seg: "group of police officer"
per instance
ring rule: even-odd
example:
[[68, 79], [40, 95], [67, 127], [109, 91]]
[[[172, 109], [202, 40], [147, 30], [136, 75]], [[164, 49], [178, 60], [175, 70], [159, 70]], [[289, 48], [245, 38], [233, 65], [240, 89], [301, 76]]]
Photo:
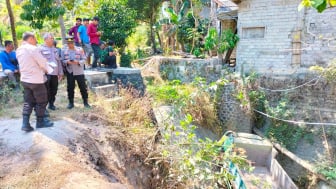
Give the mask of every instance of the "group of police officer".
[[53, 123], [48, 119], [46, 107], [49, 102], [48, 108], [52, 110], [56, 110], [55, 101], [58, 87], [58, 83], [66, 74], [67, 82], [67, 90], [69, 103], [67, 108], [71, 110], [74, 106], [74, 94], [75, 82], [77, 82], [83, 101], [84, 107], [88, 108], [92, 107], [88, 103], [88, 97], [87, 86], [85, 82], [84, 71], [84, 66], [86, 61], [86, 57], [82, 48], [74, 45], [74, 41], [72, 37], [66, 37], [67, 44], [61, 51], [61, 55], [55, 45], [54, 36], [50, 33], [45, 33], [43, 37], [45, 43], [38, 47], [35, 34], [31, 32], [25, 32], [23, 35], [23, 44], [17, 49], [16, 53], [19, 64], [20, 72], [20, 78], [24, 91], [24, 102], [22, 114], [23, 116], [22, 130], [28, 132], [34, 130], [29, 121], [32, 110], [35, 109], [37, 118], [36, 123], [36, 128], [52, 127]]

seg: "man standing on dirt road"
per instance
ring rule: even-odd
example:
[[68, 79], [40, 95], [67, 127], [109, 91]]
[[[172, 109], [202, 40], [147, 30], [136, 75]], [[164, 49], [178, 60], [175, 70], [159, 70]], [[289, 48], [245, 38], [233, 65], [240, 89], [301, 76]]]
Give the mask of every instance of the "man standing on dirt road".
[[39, 47], [41, 51], [43, 57], [46, 58], [48, 62], [51, 62], [55, 64], [54, 67], [55, 65], [53, 72], [47, 75], [47, 84], [48, 98], [48, 102], [49, 104], [48, 109], [52, 110], [56, 110], [56, 106], [54, 104], [55, 101], [58, 88], [58, 81], [62, 79], [63, 77], [63, 67], [59, 56], [58, 51], [54, 46], [54, 36], [50, 33], [45, 33], [43, 37], [44, 41], [44, 44]]
[[52, 73], [53, 71], [52, 67], [48, 65], [47, 61], [42, 55], [39, 48], [36, 46], [37, 42], [36, 38], [34, 33], [30, 32], [25, 32], [23, 35], [23, 42], [21, 46], [16, 50], [17, 57], [19, 64], [21, 76], [20, 77], [21, 83], [24, 89], [24, 101], [22, 114], [23, 116], [22, 130], [27, 132], [35, 130], [29, 123], [29, 119], [33, 109], [34, 108], [36, 112], [37, 119], [36, 124], [36, 128], [52, 127], [53, 123], [45, 117], [46, 106], [48, 102], [47, 89], [45, 83], [47, 80], [46, 73]]

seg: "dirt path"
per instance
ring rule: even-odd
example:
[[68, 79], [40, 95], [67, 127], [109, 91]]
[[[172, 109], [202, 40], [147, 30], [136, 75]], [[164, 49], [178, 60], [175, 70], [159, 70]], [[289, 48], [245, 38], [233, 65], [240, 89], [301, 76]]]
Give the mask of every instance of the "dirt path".
[[[54, 122], [55, 126], [50, 128], [39, 129], [29, 133], [22, 132], [20, 129], [21, 125], [21, 119], [0, 120], [0, 188], [74, 188], [86, 189], [99, 188], [134, 188], [126, 184], [127, 180], [120, 169], [120, 162], [117, 156], [111, 148], [100, 149], [104, 146], [107, 131], [102, 127], [82, 124], [69, 118], [65, 118]], [[110, 154], [107, 159], [105, 154]]]

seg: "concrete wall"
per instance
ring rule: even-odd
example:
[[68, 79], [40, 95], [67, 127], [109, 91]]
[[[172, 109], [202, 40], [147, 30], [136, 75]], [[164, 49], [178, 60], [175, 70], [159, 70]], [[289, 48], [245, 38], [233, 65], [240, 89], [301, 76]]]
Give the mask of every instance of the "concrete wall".
[[239, 3], [238, 18], [238, 35], [241, 37], [237, 47], [237, 59], [238, 69], [241, 69], [241, 65], [244, 65], [244, 71], [249, 71], [253, 70], [262, 73], [287, 74], [298, 72], [307, 72], [307, 68], [311, 65], [320, 64], [325, 65], [336, 56], [336, 43], [335, 38], [336, 22], [332, 22], [336, 19], [336, 14], [335, 10], [331, 9], [319, 14], [313, 9], [298, 11], [298, 6], [301, 0], [245, 0]]

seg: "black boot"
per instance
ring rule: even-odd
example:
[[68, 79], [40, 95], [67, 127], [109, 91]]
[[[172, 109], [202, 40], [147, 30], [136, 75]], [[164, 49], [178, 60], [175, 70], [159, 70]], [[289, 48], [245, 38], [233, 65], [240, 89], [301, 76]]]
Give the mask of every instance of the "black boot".
[[48, 109], [52, 110], [56, 110], [56, 106], [55, 108], [54, 103], [50, 103], [49, 101]]
[[86, 99], [83, 100], [84, 106], [86, 108], [90, 108], [92, 107], [88, 104], [88, 100]]
[[74, 103], [69, 102], [68, 106], [67, 104], [67, 109], [71, 109], [74, 108]]
[[73, 99], [69, 99], [69, 103], [67, 107], [67, 109], [71, 109], [74, 108], [74, 100]]
[[32, 131], [34, 130], [33, 126], [32, 128], [29, 122], [30, 115], [23, 115], [23, 121], [21, 130], [28, 132]]
[[36, 128], [41, 128], [52, 127], [53, 125], [53, 123], [46, 117], [37, 117], [36, 126]]

